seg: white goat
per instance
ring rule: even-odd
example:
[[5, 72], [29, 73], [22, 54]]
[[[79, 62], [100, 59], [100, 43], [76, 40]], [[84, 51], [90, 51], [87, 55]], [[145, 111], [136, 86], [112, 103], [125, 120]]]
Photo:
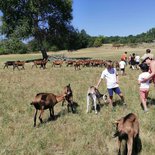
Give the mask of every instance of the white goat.
[[105, 94], [101, 94], [98, 89], [93, 86], [89, 87], [89, 88], [87, 92], [87, 108], [86, 112], [88, 113], [89, 112], [90, 100], [91, 98], [94, 106], [95, 113], [97, 114], [97, 100], [100, 105], [100, 101], [101, 97], [104, 101], [105, 102], [107, 102], [107, 95]]

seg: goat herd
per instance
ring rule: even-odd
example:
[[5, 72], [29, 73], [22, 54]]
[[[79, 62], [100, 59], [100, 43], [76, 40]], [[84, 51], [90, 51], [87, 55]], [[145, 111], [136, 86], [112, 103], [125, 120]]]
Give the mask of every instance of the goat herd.
[[[121, 118], [115, 122], [116, 126], [116, 131], [113, 137], [118, 137], [118, 139], [119, 149], [118, 154], [123, 154], [124, 154], [124, 150], [126, 155], [138, 154], [139, 151], [140, 153], [141, 147], [140, 149], [141, 144], [139, 136], [139, 123], [138, 119], [136, 115], [132, 113], [130, 113], [124, 117]], [[36, 126], [36, 122], [38, 110], [40, 111], [39, 117], [40, 123], [43, 123], [42, 117], [44, 110], [49, 109], [51, 119], [54, 119], [54, 107], [58, 102], [62, 102], [62, 106], [66, 100], [67, 104], [68, 110], [69, 113], [70, 108], [73, 114], [76, 110], [73, 99], [73, 93], [70, 84], [66, 86], [65, 86], [63, 90], [63, 93], [59, 95], [56, 95], [52, 93], [40, 93], [35, 95], [33, 102], [29, 103], [35, 107], [34, 122], [34, 127]], [[79, 60], [75, 61], [71, 60], [64, 61], [60, 60], [55, 60], [51, 62], [51, 63], [53, 67], [57, 66], [62, 67], [63, 64], [66, 64], [66, 67], [71, 66], [72, 66], [76, 69], [74, 70], [78, 70], [82, 69], [79, 67], [90, 67], [88, 66], [97, 67], [101, 67], [106, 65], [106, 61], [100, 60]], [[27, 63], [32, 62], [32, 69], [35, 65], [36, 69], [38, 66], [43, 69], [45, 69], [47, 64], [48, 60], [37, 60], [33, 61], [9, 61], [5, 62], [4, 67], [4, 68], [8, 68], [9, 66], [13, 66], [14, 71], [16, 67], [19, 71], [21, 69], [25, 69], [24, 65]], [[107, 96], [105, 95], [100, 94], [98, 90], [94, 87], [90, 87], [88, 90], [87, 95], [87, 111], [88, 113], [89, 105], [89, 99], [90, 97], [93, 101], [94, 99], [94, 95], [96, 96], [94, 102], [96, 103], [96, 99], [103, 97], [101, 98], [105, 100], [106, 100]], [[122, 141], [126, 141], [126, 146], [123, 150], [123, 153], [122, 152]], [[119, 67], [118, 61], [117, 63], [115, 60], [114, 64], [116, 68]], [[96, 113], [96, 104], [94, 106]]]
[[[74, 67], [75, 70], [80, 70], [82, 66], [83, 67], [101, 67], [106, 65], [106, 61], [102, 60], [65, 60], [67, 61], [61, 60], [54, 60], [50, 62], [52, 67], [57, 67], [55, 66], [62, 67], [64, 64], [67, 67]], [[46, 64], [47, 64], [49, 60], [38, 59], [36, 60], [18, 61], [6, 61], [4, 64], [4, 65], [3, 69], [8, 68], [10, 66], [14, 67], [13, 68], [14, 71], [16, 67], [18, 70], [23, 69], [25, 69], [25, 64], [28, 63], [32, 62], [33, 64], [32, 63], [32, 68], [34, 67], [38, 68], [38, 65], [40, 69], [46, 69]], [[118, 61], [114, 61], [114, 65], [116, 69], [119, 68], [119, 63]]]

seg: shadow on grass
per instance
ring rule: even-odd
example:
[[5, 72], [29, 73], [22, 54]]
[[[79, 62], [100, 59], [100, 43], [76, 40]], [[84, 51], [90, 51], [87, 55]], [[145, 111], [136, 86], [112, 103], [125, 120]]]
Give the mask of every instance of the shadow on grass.
[[61, 110], [61, 111], [54, 115], [54, 117], [49, 117], [48, 119], [44, 119], [43, 123], [39, 123], [38, 126], [39, 127], [40, 127], [44, 124], [48, 123], [52, 121], [56, 121], [58, 118], [68, 114], [69, 112], [75, 114], [77, 114], [78, 113], [77, 108], [79, 106], [77, 102], [73, 102], [73, 106], [71, 107], [73, 107], [73, 111], [70, 111], [68, 112], [67, 108]]
[[147, 100], [147, 105], [150, 106], [155, 106], [155, 98], [152, 98], [148, 97]]
[[117, 100], [113, 102], [113, 105], [114, 107], [119, 106], [123, 106], [123, 107], [128, 105], [126, 104], [125, 106], [121, 100]]

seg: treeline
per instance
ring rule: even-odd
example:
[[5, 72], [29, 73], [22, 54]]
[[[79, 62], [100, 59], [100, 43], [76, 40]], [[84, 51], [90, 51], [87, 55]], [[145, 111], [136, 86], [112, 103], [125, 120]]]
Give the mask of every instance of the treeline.
[[[47, 51], [51, 51], [68, 50], [76, 50], [84, 48], [93, 47], [99, 47], [103, 45], [101, 44], [109, 44], [107, 43], [114, 44], [119, 44], [132, 45], [136, 45], [137, 43], [141, 43], [145, 42], [146, 43], [150, 43], [154, 41], [155, 39], [155, 28], [150, 29], [150, 30], [145, 33], [142, 33], [135, 36], [131, 35], [125, 37], [117, 36], [112, 36], [108, 37], [104, 36], [98, 36], [94, 37], [87, 34], [85, 30], [78, 31], [76, 28], [76, 30], [72, 27], [67, 35], [51, 40], [51, 42], [45, 40], [44, 43], [44, 47], [45, 47]], [[25, 43], [16, 37], [13, 36], [9, 38], [6, 38], [0, 41], [0, 54], [12, 54], [21, 53], [19, 54], [28, 53], [37, 52], [40, 50], [40, 46], [38, 44], [36, 40], [31, 38], [29, 41]]]

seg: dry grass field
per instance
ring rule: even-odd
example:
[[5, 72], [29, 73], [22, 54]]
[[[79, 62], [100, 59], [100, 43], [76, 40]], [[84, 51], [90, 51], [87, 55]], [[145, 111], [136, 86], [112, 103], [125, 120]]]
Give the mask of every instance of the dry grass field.
[[[93, 112], [86, 114], [86, 93], [89, 86], [96, 84], [104, 68], [98, 67], [86, 67], [76, 72], [73, 67], [66, 67], [65, 63], [61, 68], [57, 67], [52, 67], [49, 61], [47, 65], [47, 69], [31, 68], [32, 64], [28, 62], [25, 66], [25, 70], [17, 70], [13, 71], [11, 67], [7, 69], [3, 69], [4, 62], [10, 60], [24, 60], [37, 58], [41, 58], [41, 54], [17, 55], [10, 55], [0, 56], [0, 102], [1, 106], [0, 111], [0, 154], [3, 155], [81, 155], [117, 155], [117, 139], [112, 138], [115, 131], [114, 121], [131, 112], [135, 113], [138, 116], [140, 124], [140, 136], [142, 144], [142, 148], [141, 155], [154, 155], [155, 153], [155, 103], [155, 87], [151, 84], [149, 98], [151, 98], [148, 113], [144, 113], [140, 106], [137, 81], [138, 75], [142, 72], [139, 70], [131, 70], [128, 65], [126, 68], [127, 76], [119, 76], [119, 85], [125, 97], [127, 108], [117, 104], [112, 111], [108, 105], [103, 105], [97, 115]], [[49, 116], [49, 110], [45, 111], [43, 116], [44, 124], [40, 125], [38, 118], [37, 121], [37, 127], [33, 128], [34, 107], [30, 105], [35, 95], [40, 92], [50, 92], [56, 94], [61, 94], [65, 85], [70, 84], [72, 88], [74, 97], [74, 101], [78, 103], [77, 112], [76, 114], [68, 113], [66, 104], [63, 108], [59, 102], [55, 107], [55, 111], [56, 119], [52, 121], [47, 121]], [[47, 53], [50, 55], [62, 54], [67, 57], [78, 58], [82, 58], [87, 57], [95, 59], [101, 59], [106, 60], [110, 59], [119, 61], [121, 54], [127, 50], [128, 54], [136, 53], [141, 56], [144, 54], [147, 47], [132, 48], [126, 47], [119, 49], [112, 49], [111, 46], [103, 45], [103, 47], [86, 49], [75, 51], [70, 53], [66, 51], [61, 51], [57, 53], [51, 52]], [[103, 81], [99, 88], [100, 92], [102, 93], [106, 92], [106, 85]], [[114, 101], [118, 103], [120, 100], [118, 96], [114, 95]], [[155, 54], [155, 48], [151, 48], [153, 54]]]

